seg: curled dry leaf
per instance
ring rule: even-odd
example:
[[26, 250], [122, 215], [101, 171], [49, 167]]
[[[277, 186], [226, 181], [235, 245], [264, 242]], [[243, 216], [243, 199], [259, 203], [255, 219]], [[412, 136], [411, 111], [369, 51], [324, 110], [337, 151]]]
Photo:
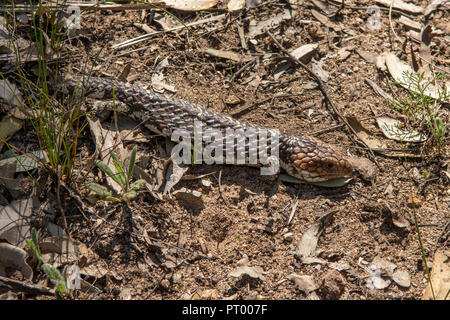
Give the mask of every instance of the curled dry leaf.
[[4, 271], [6, 267], [12, 268], [21, 272], [24, 278], [28, 280], [31, 280], [33, 276], [33, 272], [29, 265], [27, 264], [25, 260], [28, 256], [26, 251], [20, 248], [6, 242], [2, 242], [0, 245], [0, 276], [5, 276]]
[[355, 131], [358, 137], [362, 140], [371, 148], [376, 150], [377, 149], [384, 149], [388, 146], [383, 142], [382, 142], [372, 134], [369, 130], [365, 129], [361, 123], [356, 117], [350, 116], [345, 118], [347, 119], [347, 120], [350, 125]]
[[319, 22], [320, 22], [327, 27], [334, 30], [334, 31], [338, 32], [342, 31], [342, 28], [340, 26], [333, 22], [326, 16], [313, 9], [312, 8], [311, 13]]
[[252, 267], [248, 266], [239, 266], [231, 272], [230, 271], [230, 276], [237, 278], [241, 277], [243, 275], [247, 275], [252, 278], [259, 279], [262, 281], [266, 281], [264, 275], [265, 273], [261, 267], [257, 266]]
[[242, 62], [248, 61], [249, 57], [242, 57], [242, 55], [238, 53], [230, 51], [219, 50], [211, 48], [206, 48], [205, 47], [204, 52], [210, 55], [228, 60], [231, 60], [235, 62], [239, 62], [244, 61]]

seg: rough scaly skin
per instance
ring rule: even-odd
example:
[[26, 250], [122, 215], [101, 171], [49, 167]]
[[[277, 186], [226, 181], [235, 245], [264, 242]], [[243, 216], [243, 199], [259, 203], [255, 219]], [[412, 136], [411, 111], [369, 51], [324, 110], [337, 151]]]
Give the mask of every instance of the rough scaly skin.
[[[84, 81], [74, 78], [68, 78], [64, 80], [64, 88], [77, 96], [84, 95], [104, 99], [114, 98], [128, 105], [128, 110], [120, 110], [137, 121], [142, 123], [151, 130], [160, 134], [170, 137], [175, 130], [183, 129], [190, 133], [194, 132], [194, 120], [201, 121], [205, 128], [210, 128], [223, 131], [227, 129], [244, 130], [252, 129], [256, 130], [262, 129], [215, 112], [195, 104], [150, 91], [138, 86], [106, 78], [96, 78], [92, 77]], [[353, 171], [352, 165], [346, 158], [331, 146], [315, 138], [306, 136], [299, 136], [295, 137], [279, 134], [279, 162], [282, 168], [289, 174], [297, 178], [311, 182], [318, 182], [350, 176]], [[267, 145], [271, 145], [271, 135], [274, 131], [269, 130]], [[250, 147], [242, 147], [248, 158]]]

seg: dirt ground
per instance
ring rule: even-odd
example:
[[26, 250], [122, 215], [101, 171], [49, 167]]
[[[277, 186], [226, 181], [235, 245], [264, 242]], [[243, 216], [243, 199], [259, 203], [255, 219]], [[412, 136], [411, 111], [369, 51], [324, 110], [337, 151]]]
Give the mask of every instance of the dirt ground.
[[[327, 104], [314, 79], [304, 70], [291, 64], [279, 75], [279, 70], [289, 61], [266, 32], [248, 38], [249, 25], [275, 17], [290, 8], [292, 17], [270, 28], [270, 32], [288, 51], [309, 43], [319, 44], [312, 56], [330, 74], [325, 84], [331, 99], [343, 116], [365, 119], [363, 125], [391, 148], [405, 147], [386, 138], [375, 123], [374, 116], [387, 115], [402, 118], [364, 80], [370, 79], [392, 95], [402, 94], [405, 90], [392, 84], [388, 72], [384, 72], [358, 54], [358, 50], [379, 54], [389, 50], [411, 65], [410, 45], [416, 49], [421, 44], [410, 40], [405, 49], [406, 29], [399, 22], [399, 11], [392, 12], [392, 27], [397, 35], [390, 30], [389, 9], [381, 6], [380, 30], [369, 30], [366, 24], [368, 18], [367, 7], [375, 1], [348, 1], [336, 15], [330, 15], [333, 25], [327, 26], [317, 20], [311, 11], [325, 12], [308, 1], [296, 1], [297, 5], [288, 6], [287, 2], [267, 1], [255, 7], [229, 14], [224, 3], [203, 12], [169, 11], [186, 24], [226, 13], [226, 18], [171, 32], [162, 33], [140, 43], [121, 49], [110, 46], [145, 33], [135, 24], [144, 23], [159, 31], [162, 25], [152, 20], [152, 10], [102, 10], [82, 14], [80, 32], [64, 45], [65, 69], [72, 74], [80, 74], [92, 68], [94, 76], [118, 78], [127, 65], [131, 66], [127, 82], [149, 87], [158, 62], [167, 57], [168, 63], [164, 70], [164, 80], [175, 88], [176, 92], [165, 91], [166, 95], [184, 99], [262, 127], [275, 128], [288, 135], [312, 135], [335, 146], [351, 159], [364, 158], [372, 172], [355, 171], [353, 180], [344, 187], [328, 188], [304, 184], [293, 184], [260, 175], [259, 169], [243, 166], [195, 165], [187, 173], [200, 179], [181, 180], [173, 190], [184, 188], [198, 191], [203, 205], [200, 209], [176, 197], [161, 201], [144, 191], [129, 205], [99, 201], [92, 207], [109, 222], [88, 219], [89, 213], [80, 213], [73, 198], [66, 191], [61, 195], [71, 237], [87, 246], [96, 256], [87, 263], [108, 270], [105, 276], [85, 278], [100, 289], [100, 293], [78, 292], [73, 298], [94, 299], [373, 299], [379, 300], [421, 299], [428, 283], [414, 220], [416, 214], [428, 264], [432, 262], [436, 251], [449, 251], [448, 234], [450, 190], [448, 184], [448, 134], [440, 155], [434, 147], [412, 149], [416, 156], [407, 158], [389, 157], [375, 151], [375, 159], [342, 122]], [[101, 181], [98, 170], [91, 165], [95, 146], [89, 130], [85, 130], [79, 140], [77, 161], [70, 187], [85, 200], [89, 195], [84, 183], [94, 180]], [[449, 31], [450, 13], [437, 9], [427, 22], [434, 27], [447, 25], [446, 32], [434, 36], [431, 48], [434, 65], [450, 71]], [[152, 165], [164, 163], [159, 150], [165, 148], [165, 140], [140, 127], [137, 131], [145, 135], [143, 142], [127, 141], [126, 148], [138, 147], [138, 163], [151, 172]], [[331, 217], [320, 231], [317, 246], [308, 261], [297, 254], [302, 237], [321, 216], [329, 212]], [[400, 286], [389, 271], [378, 278], [391, 283], [381, 289], [371, 288], [372, 266], [380, 260], [394, 264], [411, 282]], [[246, 58], [239, 62], [205, 53], [206, 48], [235, 52]], [[54, 197], [55, 185], [48, 183], [49, 189], [40, 195], [41, 204]], [[41, 226], [50, 219], [43, 211], [34, 216]], [[231, 276], [243, 265], [251, 269], [246, 275]], [[425, 23], [424, 15], [406, 14], [417, 22]], [[63, 218], [57, 213], [51, 222], [63, 227]], [[329, 12], [339, 10], [339, 2], [329, 1]], [[241, 26], [247, 36], [245, 49], [239, 35]], [[424, 8], [429, 1], [409, 1]], [[44, 274], [37, 274], [35, 280], [44, 283]], [[164, 23], [178, 22], [168, 15]], [[428, 180], [421, 178], [424, 172], [430, 172]]]

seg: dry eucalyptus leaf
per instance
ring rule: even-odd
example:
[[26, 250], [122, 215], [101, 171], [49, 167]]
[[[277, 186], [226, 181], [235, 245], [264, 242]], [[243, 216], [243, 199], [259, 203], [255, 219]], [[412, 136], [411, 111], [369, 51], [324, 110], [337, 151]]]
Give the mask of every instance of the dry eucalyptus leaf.
[[230, 276], [237, 278], [241, 277], [243, 275], [247, 275], [252, 278], [259, 279], [262, 281], [266, 281], [264, 275], [265, 273], [262, 268], [258, 266], [250, 267], [249, 265], [249, 261], [248, 256], [244, 254], [242, 259], [237, 262], [237, 268], [230, 272]]
[[11, 106], [15, 107], [19, 107], [23, 106], [23, 99], [22, 95], [20, 91], [15, 84], [11, 83], [6, 79], [0, 79], [0, 99]]
[[388, 146], [383, 142], [381, 141], [374, 135], [368, 130], [364, 128], [360, 121], [355, 117], [346, 117], [347, 120], [350, 125], [355, 131], [358, 137], [366, 143], [370, 148], [375, 149], [384, 149]]
[[259, 279], [262, 281], [266, 281], [264, 275], [265, 273], [261, 267], [257, 266], [252, 267], [248, 266], [240, 266], [230, 272], [230, 276], [237, 278], [241, 277], [243, 275], [247, 275], [252, 278]]
[[317, 290], [319, 287], [315, 282], [313, 277], [308, 275], [303, 275], [291, 274], [287, 276], [287, 279], [291, 281], [295, 284], [298, 289], [308, 294], [313, 291]]
[[316, 222], [311, 226], [309, 227], [307, 231], [304, 232], [299, 242], [297, 249], [296, 254], [301, 257], [307, 257], [312, 256], [317, 246], [318, 240], [319, 235], [321, 231], [321, 226], [320, 222]]
[[433, 267], [431, 273], [431, 282], [433, 290], [431, 288], [430, 283], [428, 283], [422, 300], [432, 300], [430, 299], [442, 300], [446, 297], [450, 289], [450, 253], [447, 249], [447, 251], [436, 251], [433, 261]]
[[376, 3], [380, 4], [389, 8], [392, 3], [392, 8], [407, 12], [418, 14], [423, 12], [424, 9], [422, 7], [414, 5], [415, 4], [405, 2], [401, 0], [376, 0]]
[[69, 237], [61, 236], [56, 236], [52, 237], [48, 237], [40, 241], [39, 244], [44, 261], [56, 261], [58, 266], [63, 264], [77, 262], [82, 256], [89, 257], [93, 257], [94, 255], [92, 251], [84, 244]]
[[3, 138], [5, 141], [11, 138], [14, 134], [20, 130], [21, 130], [23, 124], [23, 120], [18, 119], [9, 114], [4, 117], [0, 123], [0, 137], [2, 137], [2, 141], [0, 141], [0, 147], [3, 146]]
[[375, 92], [384, 98], [389, 101], [394, 101], [393, 97], [389, 94], [387, 93], [373, 81], [367, 78], [365, 80], [372, 88]]
[[182, 178], [184, 174], [184, 173], [188, 171], [189, 167], [182, 164], [178, 165], [175, 161], [171, 161], [171, 163], [166, 175], [166, 182], [163, 193], [166, 194], [170, 195], [170, 193], [172, 189]]
[[[116, 172], [113, 160], [110, 154], [111, 150], [114, 152], [120, 163], [122, 163], [124, 153], [124, 149], [121, 141], [118, 141], [119, 133], [108, 129], [104, 129], [102, 125], [98, 119], [91, 119], [89, 122], [89, 127], [92, 134], [94, 138], [96, 146], [96, 151], [100, 160], [109, 166], [108, 167], [113, 171], [111, 172]], [[113, 179], [106, 174], [106, 182], [116, 193], [120, 194], [122, 190], [121, 186]]]
[[205, 10], [209, 9], [213, 7], [217, 4], [218, 0], [162, 0], [162, 2], [166, 4], [169, 7], [177, 10], [186, 11], [196, 11]]
[[171, 194], [174, 196], [185, 205], [185, 206], [195, 210], [201, 210], [204, 208], [204, 204], [203, 200], [202, 195], [201, 193], [195, 190], [191, 190], [186, 188], [182, 188], [180, 189], [175, 191]]
[[246, 2], [245, 0], [229, 0], [227, 7], [230, 12], [237, 11], [242, 9], [245, 8]]
[[326, 82], [328, 81], [330, 76], [328, 72], [322, 68], [324, 62], [322, 61], [314, 61], [311, 66], [311, 70], [324, 82]]
[[292, 11], [289, 9], [285, 9], [283, 12], [266, 20], [258, 22], [253, 21], [255, 20], [250, 21], [249, 27], [249, 31], [248, 36], [250, 39], [262, 34], [268, 29], [274, 28], [281, 24], [282, 21], [286, 20], [290, 20], [292, 17]]
[[34, 169], [39, 167], [40, 163], [38, 162], [40, 161], [45, 163], [48, 162], [47, 152], [40, 150], [38, 151], [31, 152], [26, 155], [19, 155], [15, 157], [11, 157], [0, 161], [0, 167], [5, 166], [11, 164], [15, 164], [15, 172], [23, 172]]
[[401, 121], [389, 117], [383, 116], [385, 117], [377, 117], [376, 120], [378, 125], [382, 131], [385, 136], [390, 139], [403, 142], [411, 142], [418, 143], [426, 141], [426, 136], [419, 132], [411, 129], [403, 129], [404, 125]]
[[167, 90], [171, 92], [176, 92], [176, 90], [174, 86], [167, 83], [164, 74], [164, 70], [169, 64], [167, 56], [165, 59], [161, 60], [155, 68], [155, 69], [152, 75], [151, 81], [153, 90], [159, 93], [163, 93], [166, 89]]
[[339, 32], [343, 30], [342, 29], [341, 26], [338, 25], [330, 20], [327, 16], [323, 15], [317, 11], [313, 9], [312, 8], [311, 13], [319, 22], [320, 22], [327, 27], [334, 30], [335, 31]]
[[359, 49], [356, 50], [356, 51], [363, 59], [372, 64], [375, 64], [377, 59], [378, 55], [377, 53], [370, 52]]
[[411, 284], [410, 277], [409, 273], [405, 270], [398, 270], [393, 273], [392, 278], [396, 284], [397, 283], [400, 286], [404, 288], [406, 288], [410, 287]]
[[26, 246], [26, 239], [31, 239], [31, 235], [29, 221], [33, 208], [38, 208], [39, 204], [37, 198], [31, 196], [30, 198], [12, 201], [8, 206], [0, 208], [0, 239], [5, 239], [10, 243], [22, 247]]
[[434, 0], [425, 8], [424, 12], [424, 16], [426, 17], [438, 9], [446, 10], [450, 10], [450, 1], [448, 0]]
[[27, 264], [25, 260], [28, 256], [27, 252], [20, 248], [6, 242], [0, 242], [0, 276], [5, 276], [4, 269], [7, 267], [12, 268], [15, 270], [19, 270], [22, 274], [25, 279], [31, 280], [33, 276], [33, 272], [29, 265]]
[[[404, 87], [407, 89], [417, 92], [419, 91], [418, 88], [412, 85], [414, 84], [408, 85], [408, 80], [405, 76], [405, 74], [415, 74], [415, 73], [411, 66], [400, 60], [395, 54], [391, 53], [386, 53], [386, 65], [392, 77]], [[424, 91], [424, 94], [435, 99], [439, 99], [439, 90], [434, 85], [430, 84]], [[447, 91], [450, 91], [450, 85], [446, 82]], [[424, 78], [423, 82], [427, 81]]]
[[228, 60], [231, 60], [235, 62], [239, 62], [244, 61], [249, 59], [245, 59], [241, 54], [235, 52], [222, 50], [219, 50], [211, 48], [206, 48], [202, 50], [204, 51], [204, 52], [210, 55]]

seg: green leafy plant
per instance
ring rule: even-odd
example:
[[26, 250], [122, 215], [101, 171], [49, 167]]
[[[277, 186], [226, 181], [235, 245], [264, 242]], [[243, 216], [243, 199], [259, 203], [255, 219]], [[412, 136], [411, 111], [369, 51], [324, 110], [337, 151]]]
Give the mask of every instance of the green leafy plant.
[[107, 200], [121, 202], [122, 200], [129, 201], [135, 199], [137, 195], [137, 191], [145, 184], [145, 180], [141, 179], [131, 183], [132, 175], [136, 159], [137, 147], [133, 147], [129, 160], [128, 167], [125, 171], [127, 159], [121, 164], [112, 150], [110, 153], [116, 172], [113, 172], [107, 164], [101, 161], [96, 161], [95, 163], [105, 174], [113, 179], [116, 183], [120, 185], [122, 192], [119, 197], [115, 196], [113, 191], [106, 187], [95, 183], [86, 183], [87, 188], [96, 193], [99, 197]]
[[32, 238], [30, 239], [26, 239], [26, 243], [31, 250], [38, 261], [38, 269], [41, 269], [49, 278], [52, 283], [55, 284], [56, 288], [55, 294], [58, 298], [62, 298], [61, 294], [68, 293], [67, 284], [67, 279], [54, 267], [44, 262], [39, 248], [39, 244], [36, 229], [32, 228], [31, 232]]
[[[54, 57], [61, 56], [65, 37], [67, 31], [60, 22], [60, 11], [62, 7], [58, 5], [54, 6], [44, 5], [41, 0], [28, 2], [32, 13], [29, 26], [30, 30], [29, 34], [32, 44], [35, 48], [33, 55], [24, 55], [16, 45], [15, 1], [11, 2], [10, 8], [4, 11], [3, 17], [6, 24], [13, 52], [16, 59], [16, 65], [15, 80], [19, 82], [24, 99], [20, 108], [30, 121], [37, 136], [40, 149], [47, 153], [49, 164], [46, 168], [50, 170], [58, 179], [70, 179], [74, 160], [76, 155], [78, 137], [86, 127], [87, 121], [82, 120], [84, 115], [81, 111], [81, 101], [64, 104], [59, 103], [56, 97], [58, 90], [53, 90], [54, 84], [58, 84], [60, 79], [59, 59]], [[30, 73], [30, 63], [37, 67]], [[66, 0], [61, 0], [60, 4], [65, 4]], [[1, 78], [5, 78], [4, 74], [0, 73]]]
[[[440, 108], [444, 101], [450, 97], [450, 93], [445, 86], [438, 87], [436, 83], [445, 78], [446, 74], [439, 74], [431, 78], [426, 78], [424, 73], [415, 74], [417, 73], [403, 72], [403, 81], [394, 81], [394, 84], [399, 84], [407, 88], [408, 94], [393, 103], [392, 107], [397, 110], [411, 117], [416, 124], [421, 127], [424, 132], [428, 132], [430, 136], [437, 146], [440, 151], [444, 142], [448, 124], [443, 121], [443, 115]], [[433, 99], [429, 93], [432, 89], [436, 92]]]

